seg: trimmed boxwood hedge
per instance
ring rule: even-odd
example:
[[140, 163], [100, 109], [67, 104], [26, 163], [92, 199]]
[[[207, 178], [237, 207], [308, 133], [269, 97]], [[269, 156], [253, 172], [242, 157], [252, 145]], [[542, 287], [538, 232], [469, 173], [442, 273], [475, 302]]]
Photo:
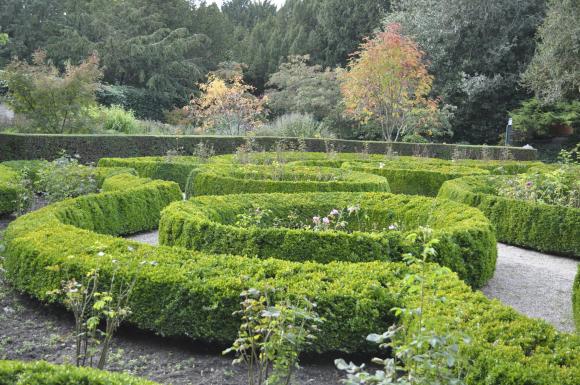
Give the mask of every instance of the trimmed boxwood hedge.
[[[225, 154], [234, 153], [236, 149], [247, 141], [248, 137], [234, 136], [166, 136], [142, 135], [61, 135], [0, 133], [0, 161], [20, 159], [54, 159], [63, 150], [70, 154], [79, 154], [83, 162], [90, 163], [105, 157], [123, 157], [162, 156], [179, 147], [187, 154], [193, 154], [201, 142], [214, 148], [216, 154]], [[394, 143], [375, 141], [366, 142], [353, 140], [321, 139], [305, 139], [306, 151], [324, 152], [328, 144], [340, 152], [361, 152], [366, 144], [370, 153], [384, 154], [389, 149], [397, 154], [409, 156], [420, 153], [436, 158], [451, 159], [455, 149], [465, 153], [465, 158], [480, 159], [485, 147], [491, 159], [501, 159], [506, 147], [492, 146], [480, 146], [445, 144], [432, 144]], [[257, 146], [266, 151], [273, 151], [281, 141], [297, 149], [300, 140], [296, 138], [266, 137], [253, 137]], [[508, 147], [515, 160], [536, 160], [537, 150], [512, 147]]]
[[0, 164], [0, 215], [10, 213], [18, 209], [19, 197], [23, 191], [22, 188], [18, 183], [18, 173], [10, 168]]
[[345, 191], [375, 191], [386, 192], [390, 191], [386, 178], [370, 174], [326, 167], [310, 167], [281, 165], [276, 167], [271, 166], [253, 165], [209, 164], [191, 171], [186, 188], [186, 196], [203, 195], [217, 195], [241, 193], [296, 192], [322, 192]]
[[345, 162], [342, 166], [344, 168], [362, 172], [366, 172], [385, 177], [389, 182], [391, 189], [394, 193], [431, 196], [436, 196], [441, 186], [445, 181], [468, 175], [480, 175], [487, 174], [490, 172], [479, 168], [459, 166], [423, 164], [420, 162], [414, 163], [414, 161], [407, 162], [397, 161], [391, 162], [387, 161], [378, 163]]
[[[377, 262], [356, 263], [334, 262], [324, 265], [311, 262], [297, 263], [283, 260], [211, 255], [178, 248], [154, 247], [94, 232], [117, 234], [150, 228], [162, 205], [178, 198], [177, 186], [169, 182], [154, 181], [134, 188], [80, 197], [55, 204], [16, 219], [8, 228], [5, 266], [7, 277], [17, 288], [44, 300], [48, 299], [47, 291], [59, 287], [62, 280], [79, 277], [98, 266], [105, 282], [112, 269], [118, 269], [118, 280], [138, 275], [130, 305], [133, 312], [129, 321], [140, 327], [168, 335], [182, 335], [217, 343], [230, 343], [236, 338], [240, 320], [231, 314], [239, 308], [239, 292], [248, 288], [280, 287], [279, 297], [295, 298], [306, 296], [317, 302], [319, 312], [326, 320], [313, 348], [319, 351], [363, 352], [370, 347], [364, 340], [367, 333], [384, 331], [396, 319], [389, 310], [394, 306], [412, 308], [418, 307], [420, 297], [416, 292], [405, 290], [405, 277], [416, 269], [397, 262]], [[425, 273], [426, 300], [429, 305], [424, 310], [423, 322], [437, 333], [457, 332], [471, 336], [472, 343], [461, 348], [469, 363], [466, 373], [468, 385], [515, 385], [523, 384], [546, 385], [577, 385], [580, 374], [580, 336], [559, 333], [545, 322], [527, 318], [512, 309], [473, 291], [451, 271], [432, 272], [436, 266], [427, 265]], [[437, 289], [436, 297], [446, 297], [444, 302], [433, 299], [433, 287]], [[409, 320], [403, 319], [403, 323], [410, 327]]]
[[32, 362], [12, 361], [0, 360], [0, 384], [5, 385], [116, 385], [155, 385], [156, 383], [124, 374], [118, 373], [114, 373], [90, 368], [76, 367], [68, 365], [56, 365], [41, 361]]
[[191, 156], [176, 156], [174, 157], [148, 157], [126, 158], [103, 158], [98, 161], [98, 167], [125, 167], [135, 169], [139, 176], [153, 179], [157, 179], [177, 182], [180, 186], [182, 190], [185, 190], [187, 179], [193, 168], [197, 167], [200, 162], [198, 158]]
[[457, 201], [477, 208], [485, 214], [496, 228], [496, 233], [498, 240], [511, 244], [526, 247], [545, 252], [550, 252], [565, 255], [580, 257], [580, 209], [576, 208], [545, 204], [528, 201], [506, 198], [495, 194], [495, 186], [506, 179], [506, 176], [477, 176], [456, 179], [445, 182], [441, 188], [438, 197]]
[[[215, 253], [233, 253], [264, 258], [271, 257], [301, 262], [309, 260], [324, 263], [333, 261], [364, 262], [375, 260], [401, 261], [404, 253], [416, 251], [416, 246], [405, 240], [409, 232], [416, 232], [419, 226], [430, 225], [440, 242], [436, 247], [438, 254], [434, 261], [450, 268], [470, 284], [476, 287], [482, 286], [493, 276], [497, 254], [496, 241], [493, 228], [484, 215], [477, 210], [450, 201], [385, 193], [343, 193], [274, 194], [253, 194], [198, 197], [186, 202], [176, 202], [163, 211], [159, 229], [159, 236], [161, 244]], [[332, 209], [342, 210], [356, 205], [360, 206], [362, 221], [357, 221], [355, 213], [348, 220], [349, 233], [342, 231], [315, 231], [311, 230], [268, 227], [241, 227], [236, 224], [237, 216], [257, 209], [271, 211], [273, 217], [280, 219], [287, 218], [289, 214], [298, 215], [303, 223], [315, 216], [325, 217]], [[388, 226], [396, 222], [402, 231], [389, 231]], [[365, 228], [369, 223], [378, 226], [377, 230]]]

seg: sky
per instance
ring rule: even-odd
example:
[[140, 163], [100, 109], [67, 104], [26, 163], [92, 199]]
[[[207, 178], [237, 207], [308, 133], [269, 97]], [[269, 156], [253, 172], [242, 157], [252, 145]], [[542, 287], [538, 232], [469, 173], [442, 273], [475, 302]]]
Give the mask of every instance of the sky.
[[[210, 3], [212, 2], [217, 4], [218, 6], [222, 6], [220, 5], [226, 0], [209, 0], [206, 2]], [[279, 7], [286, 1], [284, 0], [270, 0]]]

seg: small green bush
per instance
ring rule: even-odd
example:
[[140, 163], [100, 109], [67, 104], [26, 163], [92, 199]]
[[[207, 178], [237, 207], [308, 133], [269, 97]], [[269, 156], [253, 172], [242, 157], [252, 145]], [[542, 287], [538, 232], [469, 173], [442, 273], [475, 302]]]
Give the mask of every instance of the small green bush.
[[131, 110], [125, 110], [122, 106], [116, 105], [112, 105], [109, 107], [99, 107], [95, 109], [92, 115], [94, 120], [102, 125], [102, 129], [106, 131], [127, 134], [133, 134], [138, 133], [139, 127], [139, 123]]
[[351, 191], [379, 191], [386, 192], [390, 191], [387, 180], [379, 176], [352, 171], [333, 168], [319, 167], [288, 166], [279, 164], [269, 166], [253, 165], [242, 165], [212, 164], [192, 170], [186, 188], [186, 196], [203, 195], [216, 195], [242, 193], [287, 192], [316, 192]]
[[[431, 226], [435, 231], [435, 235], [440, 241], [434, 261], [450, 268], [471, 285], [479, 288], [493, 275], [497, 253], [495, 235], [489, 222], [479, 211], [453, 202], [384, 193], [341, 193], [276, 194], [253, 194], [197, 197], [188, 202], [176, 202], [164, 210], [160, 224], [160, 244], [176, 246], [213, 253], [228, 253], [265, 258], [271, 257], [301, 262], [310, 261], [325, 263], [333, 261], [364, 262], [376, 260], [391, 261], [401, 261], [404, 253], [416, 251], [417, 245], [406, 240], [408, 234], [417, 230], [418, 226]], [[343, 222], [341, 230], [323, 231], [305, 227], [314, 219], [326, 217]], [[261, 218], [262, 223], [240, 223], [239, 217], [256, 211], [270, 213], [269, 218]], [[336, 215], [327, 214], [335, 209]], [[346, 211], [347, 207], [351, 212], [350, 216]]]
[[126, 158], [103, 158], [99, 160], [98, 167], [125, 167], [135, 169], [139, 176], [154, 179], [173, 181], [179, 184], [182, 190], [185, 190], [188, 177], [192, 170], [200, 164], [199, 158], [188, 156], [166, 156], [164, 157], [148, 157]]
[[98, 385], [156, 385], [153, 382], [119, 373], [114, 373], [88, 368], [82, 368], [66, 365], [55, 365], [40, 361], [33, 362], [11, 361], [0, 360], [0, 384], [5, 385]]
[[506, 243], [530, 248], [541, 251], [580, 257], [580, 209], [576, 208], [547, 204], [498, 196], [497, 191], [498, 186], [507, 182], [510, 176], [471, 176], [448, 181], [444, 183], [439, 192], [438, 197], [457, 201], [478, 208], [487, 216], [495, 227], [498, 240]]
[[20, 196], [22, 193], [22, 186], [18, 183], [19, 179], [18, 173], [11, 168], [0, 164], [0, 215], [14, 212], [18, 209]]

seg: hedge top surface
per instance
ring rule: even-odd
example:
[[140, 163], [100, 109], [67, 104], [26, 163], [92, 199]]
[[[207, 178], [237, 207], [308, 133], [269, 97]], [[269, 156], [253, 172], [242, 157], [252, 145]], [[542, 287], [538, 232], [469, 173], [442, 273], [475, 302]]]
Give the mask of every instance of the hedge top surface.
[[309, 167], [282, 165], [275, 165], [271, 166], [259, 165], [210, 164], [193, 170], [189, 178], [186, 194], [189, 196], [194, 195], [217, 195], [238, 193], [279, 192], [335, 191], [389, 191], [389, 186], [387, 180], [380, 176], [364, 173], [327, 167]]
[[129, 167], [135, 169], [139, 176], [176, 182], [180, 185], [181, 189], [184, 190], [186, 185], [187, 179], [192, 169], [196, 167], [201, 163], [199, 158], [192, 156], [159, 156], [157, 157], [112, 158], [101, 158], [98, 163], [98, 167]]
[[90, 368], [76, 367], [68, 365], [56, 365], [41, 361], [32, 362], [12, 361], [0, 360], [0, 384], [5, 385], [19, 385], [23, 384], [30, 385], [121, 385], [155, 385], [156, 383], [124, 374], [118, 373], [114, 373]]
[[[389, 310], [394, 306], [416, 308], [421, 300], [417, 293], [405, 290], [405, 277], [418, 269], [394, 262], [343, 263], [335, 262], [325, 265], [308, 262], [298, 263], [272, 259], [264, 260], [232, 256], [217, 256], [187, 251], [179, 248], [153, 247], [81, 229], [86, 228], [110, 234], [134, 231], [136, 227], [147, 228], [152, 220], [140, 216], [159, 216], [154, 211], [164, 202], [178, 199], [178, 192], [166, 182], [153, 182], [132, 189], [91, 195], [62, 202], [59, 217], [50, 213], [55, 205], [21, 217], [10, 225], [6, 235], [7, 244], [5, 266], [8, 279], [19, 289], [43, 299], [64, 280], [84, 275], [93, 268], [99, 268], [104, 277], [120, 266], [117, 277], [121, 279], [138, 275], [130, 305], [132, 312], [130, 319], [135, 325], [167, 335], [183, 335], [208, 341], [227, 343], [236, 338], [239, 321], [232, 317], [232, 312], [239, 309], [239, 293], [246, 288], [284, 287], [285, 291], [278, 294], [295, 299], [305, 295], [318, 302], [319, 312], [326, 320], [315, 346], [320, 351], [340, 350], [350, 352], [363, 351], [369, 347], [364, 340], [367, 333], [384, 331], [396, 319]], [[427, 327], [438, 333], [456, 332], [470, 336], [473, 342], [462, 348], [469, 362], [466, 382], [470, 385], [511, 385], [527, 383], [542, 385], [576, 385], [580, 374], [580, 336], [558, 333], [545, 322], [527, 318], [497, 301], [489, 301], [481, 292], [473, 292], [449, 270], [435, 274], [432, 265], [426, 265], [427, 304], [424, 319]], [[139, 271], [123, 267], [137, 265], [147, 262]], [[435, 300], [432, 296], [445, 296], [445, 302]], [[409, 327], [408, 320], [400, 320]]]
[[[524, 172], [533, 167], [545, 165], [541, 162], [534, 161], [500, 160], [478, 160], [470, 159], [450, 160], [435, 158], [412, 156], [403, 156], [380, 154], [352, 153], [332, 153], [288, 151], [284, 152], [253, 152], [244, 155], [244, 162], [255, 164], [290, 163], [295, 165], [340, 167], [345, 162], [382, 162], [394, 166], [399, 164], [402, 168], [430, 166], [454, 166], [478, 168], [487, 170], [494, 174], [512, 174]], [[221, 163], [240, 163], [239, 156], [235, 154], [214, 156], [210, 162]]]
[[[437, 245], [438, 256], [433, 260], [450, 268], [473, 286], [480, 287], [493, 275], [496, 258], [496, 241], [492, 226], [482, 213], [475, 209], [446, 200], [386, 193], [364, 193], [335, 192], [331, 193], [271, 194], [249, 194], [221, 196], [200, 196], [185, 202], [176, 202], [163, 211], [160, 226], [160, 243], [210, 252], [240, 253], [247, 256], [272, 257], [296, 261], [314, 261], [324, 263], [335, 261], [364, 262], [376, 260], [401, 261], [404, 253], [417, 251], [417, 245], [406, 238], [410, 232], [418, 232], [420, 226], [430, 226], [441, 242]], [[329, 221], [327, 229], [323, 223]]]

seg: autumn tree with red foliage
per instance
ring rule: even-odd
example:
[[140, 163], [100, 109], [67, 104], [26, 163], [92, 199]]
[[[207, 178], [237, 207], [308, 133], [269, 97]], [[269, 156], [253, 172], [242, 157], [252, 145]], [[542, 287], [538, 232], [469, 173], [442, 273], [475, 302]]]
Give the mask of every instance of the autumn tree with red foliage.
[[431, 119], [437, 113], [437, 101], [428, 98], [433, 79], [429, 74], [423, 58], [424, 54], [413, 40], [400, 34], [400, 24], [390, 24], [381, 32], [366, 40], [352, 56], [348, 66], [348, 70], [343, 73], [341, 79], [341, 89], [345, 102], [347, 114], [364, 123], [373, 123], [381, 128], [383, 139], [391, 141], [400, 140], [404, 135], [413, 132], [418, 127], [425, 124], [425, 119]]

